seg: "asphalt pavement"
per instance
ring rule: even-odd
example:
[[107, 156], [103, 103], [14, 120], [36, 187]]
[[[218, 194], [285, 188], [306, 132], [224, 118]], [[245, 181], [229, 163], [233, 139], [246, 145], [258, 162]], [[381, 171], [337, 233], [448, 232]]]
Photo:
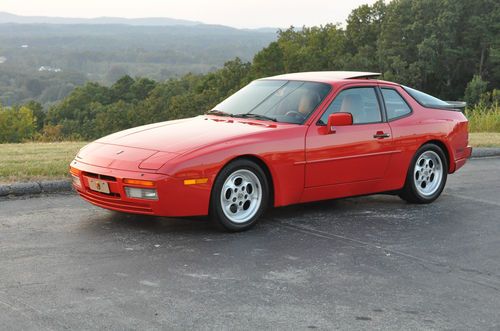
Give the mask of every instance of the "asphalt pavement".
[[113, 330], [190, 329], [413, 329], [500, 330], [500, 158], [471, 159], [458, 173], [450, 176], [444, 194], [432, 205], [410, 205], [393, 196], [379, 195], [322, 202], [270, 210], [254, 229], [244, 233], [230, 234], [218, 232], [203, 220], [159, 218], [123, 215], [93, 207], [72, 194], [0, 199], [0, 330], [71, 330], [105, 329]]

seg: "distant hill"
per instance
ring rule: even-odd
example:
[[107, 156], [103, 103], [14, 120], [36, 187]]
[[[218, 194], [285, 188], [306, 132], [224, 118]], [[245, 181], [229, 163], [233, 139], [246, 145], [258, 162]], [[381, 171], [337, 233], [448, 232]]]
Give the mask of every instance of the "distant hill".
[[47, 17], [45, 16], [23, 16], [12, 14], [5, 12], [0, 12], [0, 23], [37, 24], [120, 24], [142, 26], [170, 26], [174, 25], [189, 26], [202, 24], [201, 22], [178, 19], [158, 17], [142, 18], [136, 18], [128, 19], [130, 18], [108, 17], [86, 18]]
[[125, 74], [150, 78], [161, 81], [189, 73], [201, 74], [220, 68], [227, 61], [238, 57], [245, 61], [250, 61], [257, 52], [277, 38], [276, 29], [269, 28], [259, 29], [238, 29], [226, 26], [202, 24], [195, 22], [162, 18], [129, 19], [111, 18], [84, 19], [29, 17], [0, 13], [0, 104], [7, 105], [17, 104], [33, 99], [46, 105], [64, 98], [74, 87], [90, 80], [109, 85]]

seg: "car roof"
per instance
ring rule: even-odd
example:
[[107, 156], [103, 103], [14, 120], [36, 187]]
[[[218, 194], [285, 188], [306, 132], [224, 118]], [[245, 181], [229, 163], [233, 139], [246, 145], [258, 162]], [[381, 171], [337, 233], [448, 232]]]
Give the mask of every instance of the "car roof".
[[377, 77], [381, 75], [380, 73], [371, 72], [351, 71], [317, 71], [313, 72], [305, 72], [291, 73], [268, 77], [262, 79], [268, 79], [275, 80], [273, 79], [292, 80], [309, 81], [331, 83], [349, 79], [372, 79]]

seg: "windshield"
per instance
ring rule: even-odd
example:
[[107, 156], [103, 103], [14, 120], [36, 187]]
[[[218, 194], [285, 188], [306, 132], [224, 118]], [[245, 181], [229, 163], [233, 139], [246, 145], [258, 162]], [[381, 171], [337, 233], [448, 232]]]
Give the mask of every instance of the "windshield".
[[425, 93], [406, 86], [403, 86], [404, 89], [418, 102], [422, 105], [426, 107], [433, 108], [450, 108], [450, 104], [444, 101], [432, 96]]
[[323, 100], [331, 89], [330, 85], [322, 83], [297, 81], [271, 80], [258, 80], [251, 83], [234, 94], [219, 104], [207, 113], [237, 117], [245, 117], [276, 121], [289, 123], [302, 124]]

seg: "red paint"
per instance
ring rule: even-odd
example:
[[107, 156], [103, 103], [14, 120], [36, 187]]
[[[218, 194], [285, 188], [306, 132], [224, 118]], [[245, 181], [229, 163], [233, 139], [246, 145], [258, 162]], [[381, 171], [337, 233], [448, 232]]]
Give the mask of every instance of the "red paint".
[[334, 133], [337, 131], [333, 127], [339, 126], [343, 126], [352, 125], [353, 123], [353, 117], [351, 113], [344, 113], [340, 112], [342, 113], [334, 113], [329, 115], [327, 125], [327, 134]]
[[[274, 206], [281, 206], [303, 202], [396, 190], [402, 188], [411, 159], [418, 148], [431, 140], [445, 147], [449, 160], [449, 173], [453, 173], [461, 167], [471, 155], [471, 149], [468, 145], [467, 121], [462, 112], [425, 108], [419, 104], [397, 84], [382, 81], [361, 79], [327, 79], [322, 74], [316, 79], [310, 73], [305, 80], [326, 82], [333, 86], [332, 91], [303, 125], [203, 115], [192, 118], [153, 124], [116, 133], [93, 142], [82, 149], [70, 165], [77, 170], [84, 188], [76, 188], [80, 195], [89, 202], [104, 208], [126, 212], [164, 216], [207, 215], [212, 185], [219, 171], [233, 159], [240, 157], [251, 157], [265, 165], [271, 175], [274, 192]], [[332, 119], [334, 131], [330, 132], [327, 125], [318, 126], [317, 122], [330, 103], [342, 89], [357, 86], [387, 86], [397, 90], [412, 109], [412, 114], [389, 122], [351, 125], [345, 115], [340, 114]], [[158, 197], [158, 201], [126, 198], [123, 182], [125, 178], [155, 181]], [[107, 182], [112, 193], [108, 195], [90, 191], [87, 177], [96, 175]], [[184, 179], [208, 178], [207, 184], [184, 185]], [[300, 76], [285, 79], [305, 79]]]

